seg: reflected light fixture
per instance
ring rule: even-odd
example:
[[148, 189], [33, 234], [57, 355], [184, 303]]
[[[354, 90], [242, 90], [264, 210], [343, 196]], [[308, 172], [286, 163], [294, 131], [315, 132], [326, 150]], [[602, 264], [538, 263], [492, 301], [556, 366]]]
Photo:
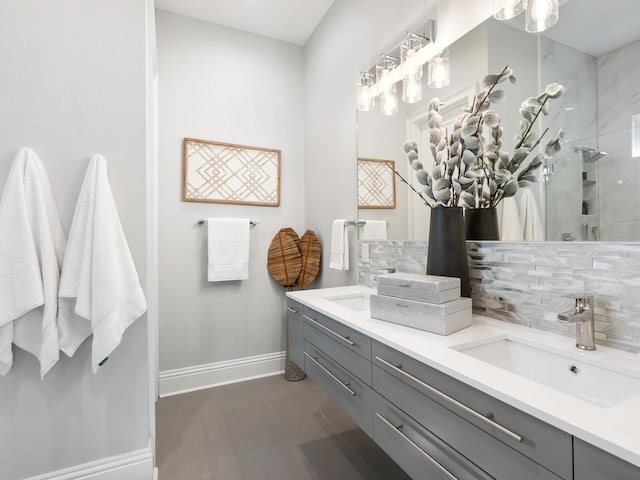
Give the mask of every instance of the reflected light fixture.
[[558, 8], [558, 0], [528, 0], [526, 7], [526, 31], [533, 33], [539, 33], [551, 27], [557, 22], [559, 17]]
[[401, 46], [401, 58], [403, 89], [403, 102], [410, 104], [419, 102], [422, 98], [422, 88], [421, 81], [423, 74], [422, 64], [417, 60], [417, 53], [424, 44], [426, 39], [418, 35], [412, 33], [408, 33], [407, 37]]
[[375, 109], [375, 95], [372, 89], [372, 86], [376, 80], [375, 75], [367, 72], [361, 72], [361, 80], [357, 92], [357, 108], [361, 111], [369, 111]]
[[512, 18], [518, 15], [524, 11], [526, 4], [526, 0], [494, 0], [494, 17], [499, 20], [507, 20]]
[[380, 87], [381, 109], [381, 113], [386, 116], [395, 115], [398, 111], [398, 97], [395, 83], [393, 80], [391, 72], [398, 64], [398, 59], [389, 55], [383, 54], [381, 60], [376, 66], [376, 80]]
[[432, 88], [441, 88], [447, 86], [450, 82], [449, 53], [448, 49], [444, 49], [438, 54], [431, 58], [428, 62], [428, 86]]

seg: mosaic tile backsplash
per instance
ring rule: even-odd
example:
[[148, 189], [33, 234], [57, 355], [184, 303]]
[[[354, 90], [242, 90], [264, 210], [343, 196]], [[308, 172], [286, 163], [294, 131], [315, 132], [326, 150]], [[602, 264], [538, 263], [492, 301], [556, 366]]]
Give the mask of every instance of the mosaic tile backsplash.
[[[467, 242], [474, 312], [500, 320], [571, 336], [575, 335], [575, 327], [557, 322], [557, 314], [572, 309], [574, 302], [569, 295], [594, 295], [597, 344], [629, 351], [640, 352], [640, 244], [582, 243], [574, 242], [540, 243]], [[399, 272], [422, 273], [426, 271], [427, 243], [416, 241], [360, 241], [358, 251], [358, 284], [375, 287], [377, 276], [393, 269]], [[369, 261], [365, 263], [362, 259], [363, 244], [369, 244]]]

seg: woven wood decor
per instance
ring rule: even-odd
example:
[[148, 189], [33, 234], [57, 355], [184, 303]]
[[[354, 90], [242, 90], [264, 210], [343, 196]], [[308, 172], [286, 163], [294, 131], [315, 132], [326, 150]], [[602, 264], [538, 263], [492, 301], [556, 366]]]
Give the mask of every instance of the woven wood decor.
[[389, 209], [396, 208], [395, 176], [393, 170], [395, 167], [395, 162], [391, 160], [380, 160], [364, 158], [359, 158], [357, 171], [358, 185], [358, 208], [369, 209]]
[[268, 251], [267, 267], [269, 272], [276, 281], [283, 286], [290, 288], [294, 286], [299, 276], [302, 269], [302, 257], [294, 238], [286, 229], [281, 229], [274, 237]]
[[183, 150], [183, 201], [243, 204], [269, 206], [280, 206], [280, 150], [254, 147], [194, 139], [184, 137]]
[[300, 275], [297, 282], [300, 286], [303, 289], [311, 284], [316, 278], [320, 269], [321, 245], [315, 233], [311, 230], [307, 230], [303, 235], [298, 246], [302, 257], [302, 267]]

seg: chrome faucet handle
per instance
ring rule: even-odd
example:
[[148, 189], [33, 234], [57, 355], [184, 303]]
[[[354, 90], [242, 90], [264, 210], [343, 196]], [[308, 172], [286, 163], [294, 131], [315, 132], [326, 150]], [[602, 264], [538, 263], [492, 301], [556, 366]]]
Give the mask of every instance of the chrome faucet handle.
[[594, 304], [594, 298], [591, 294], [570, 297], [575, 299], [575, 308], [567, 312], [557, 314], [558, 321], [565, 323], [571, 322], [576, 324], [576, 347], [583, 350], [595, 350], [595, 326], [593, 306]]

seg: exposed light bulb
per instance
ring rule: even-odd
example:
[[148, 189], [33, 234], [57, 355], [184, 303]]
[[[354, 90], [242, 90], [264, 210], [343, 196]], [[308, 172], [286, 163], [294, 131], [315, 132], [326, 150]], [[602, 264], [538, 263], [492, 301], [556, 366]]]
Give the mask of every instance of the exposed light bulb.
[[382, 71], [380, 83], [381, 91], [385, 94], [392, 91], [395, 91], [395, 85], [391, 78], [389, 69], [385, 69]]
[[369, 111], [375, 107], [375, 97], [372, 96], [370, 87], [367, 85], [361, 85], [358, 90], [358, 110], [363, 111]]
[[449, 63], [448, 50], [445, 49], [439, 54], [429, 60], [428, 67], [428, 85], [432, 88], [441, 88], [448, 85], [450, 81], [449, 74]]
[[507, 20], [512, 18], [520, 14], [524, 10], [526, 2], [525, 0], [494, 0], [494, 17], [499, 20]]
[[536, 33], [541, 32], [549, 28], [555, 24], [559, 18], [558, 7], [558, 0], [528, 0], [526, 11], [526, 30], [529, 32]]
[[420, 80], [417, 80], [413, 77], [409, 77], [403, 81], [403, 102], [411, 104], [419, 102], [422, 98], [422, 86]]
[[388, 116], [395, 115], [398, 111], [398, 101], [397, 94], [394, 88], [394, 91], [383, 94], [382, 98], [381, 107], [381, 111], [382, 115]]

